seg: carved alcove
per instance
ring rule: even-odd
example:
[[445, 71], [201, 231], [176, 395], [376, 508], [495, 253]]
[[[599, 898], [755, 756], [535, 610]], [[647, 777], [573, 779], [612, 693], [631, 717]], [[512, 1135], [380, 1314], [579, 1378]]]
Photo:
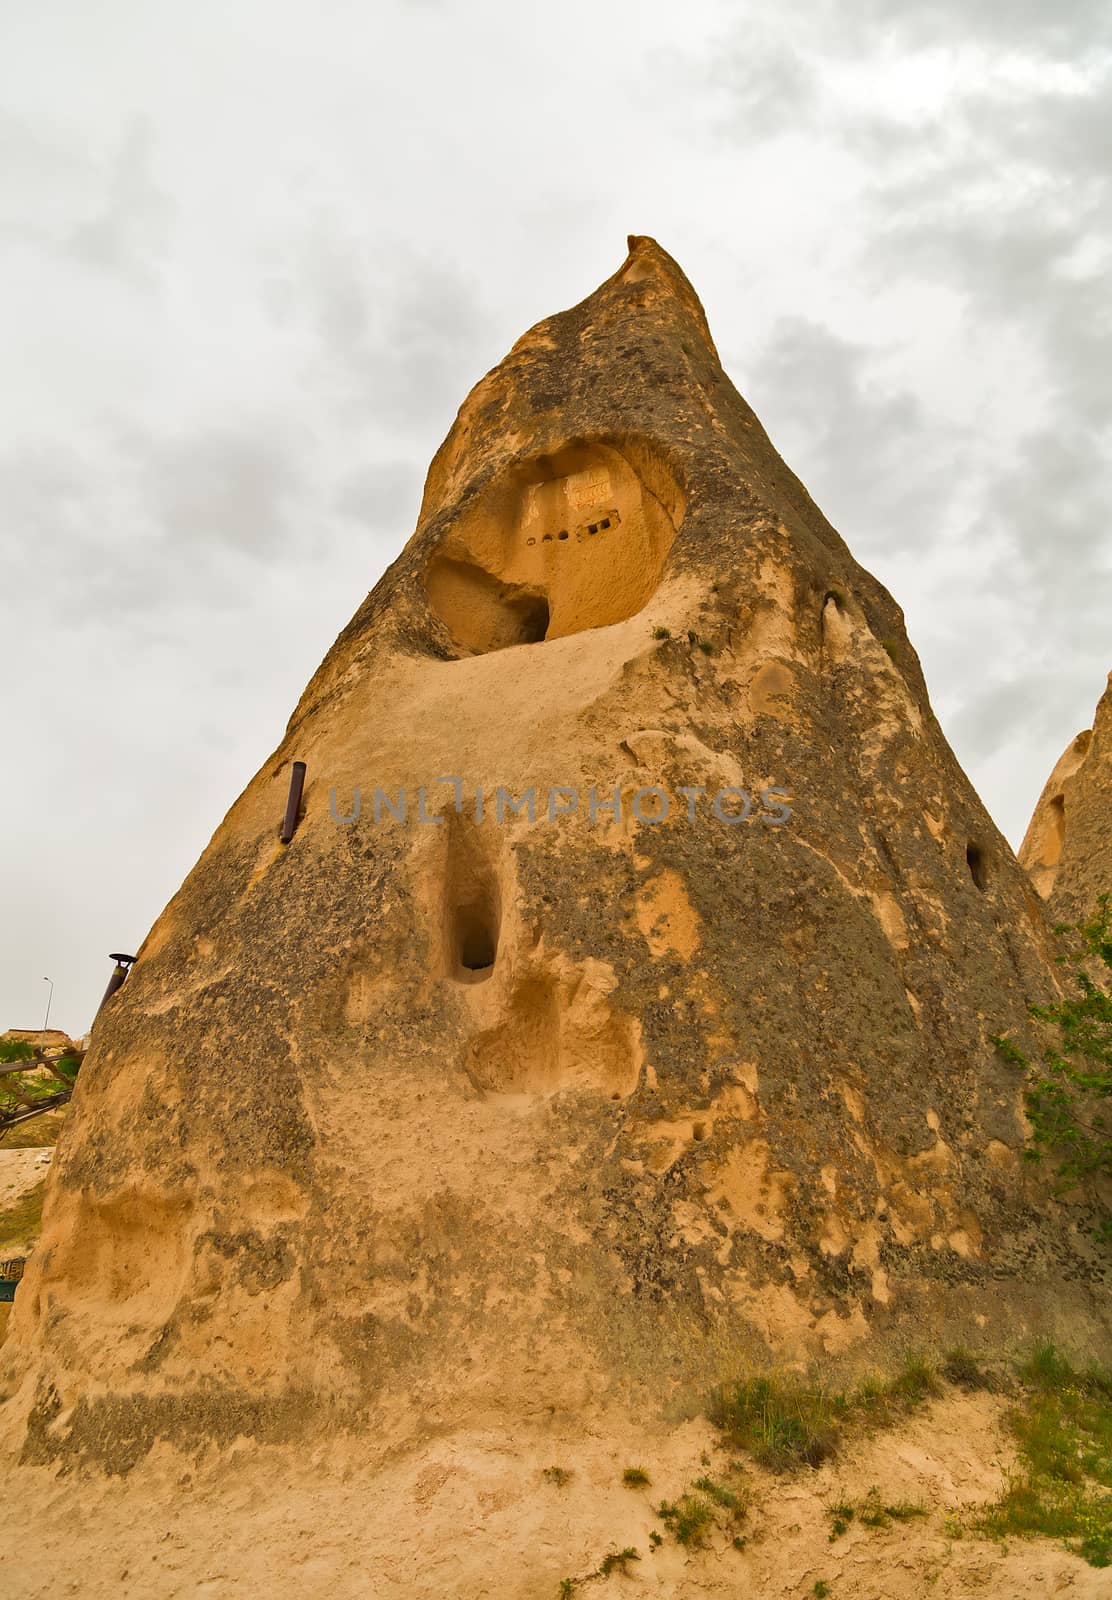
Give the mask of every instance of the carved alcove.
[[561, 637], [624, 620], [642, 609], [657, 587], [686, 506], [681, 488], [658, 453], [643, 443], [577, 443], [513, 466], [491, 483], [446, 537], [425, 568], [427, 600], [463, 652], [475, 654]]

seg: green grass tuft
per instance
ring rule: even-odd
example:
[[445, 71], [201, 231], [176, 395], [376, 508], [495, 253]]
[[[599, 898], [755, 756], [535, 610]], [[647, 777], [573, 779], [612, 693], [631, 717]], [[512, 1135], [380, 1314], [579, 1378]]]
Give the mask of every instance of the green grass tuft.
[[[711, 1530], [724, 1524], [727, 1531], [745, 1518], [749, 1504], [749, 1491], [743, 1487], [740, 1492], [726, 1487], [705, 1473], [675, 1502], [662, 1502], [655, 1512], [667, 1526], [678, 1543], [685, 1546], [702, 1546]], [[745, 1541], [734, 1536], [733, 1541], [735, 1548], [743, 1548]]]
[[1036, 1344], [1030, 1357], [1019, 1368], [1019, 1377], [1025, 1383], [1042, 1390], [1055, 1390], [1066, 1386], [1074, 1379], [1073, 1367], [1052, 1342], [1045, 1340]]
[[657, 1511], [657, 1515], [669, 1528], [677, 1542], [684, 1546], [698, 1546], [704, 1543], [707, 1535], [715, 1523], [713, 1503], [700, 1494], [687, 1492], [676, 1502], [662, 1502]]
[[708, 1476], [703, 1476], [695, 1480], [694, 1488], [704, 1494], [722, 1509], [727, 1511], [736, 1519], [740, 1519], [744, 1515], [748, 1505], [748, 1495], [738, 1493], [724, 1487]]
[[886, 1504], [883, 1509], [889, 1519], [897, 1521], [905, 1521], [929, 1515], [928, 1508], [919, 1502], [897, 1502], [892, 1504]]
[[712, 1423], [721, 1430], [730, 1446], [746, 1449], [760, 1464], [780, 1472], [804, 1465], [816, 1466], [833, 1453], [848, 1410], [845, 1396], [790, 1376], [771, 1375], [750, 1378], [720, 1387], [713, 1395], [708, 1414]]
[[833, 1542], [847, 1531], [850, 1524], [855, 1516], [855, 1507], [847, 1502], [840, 1502], [826, 1508], [826, 1513], [831, 1519], [832, 1527], [828, 1542]]
[[625, 1485], [632, 1488], [648, 1487], [651, 1483], [651, 1479], [648, 1473], [642, 1466], [628, 1466], [623, 1470], [622, 1480]]
[[826, 1508], [826, 1515], [831, 1518], [832, 1530], [829, 1539], [831, 1543], [848, 1530], [849, 1525], [855, 1518], [865, 1527], [876, 1529], [889, 1527], [893, 1521], [901, 1522], [928, 1515], [928, 1507], [916, 1502], [900, 1502], [886, 1503], [882, 1498], [879, 1488], [874, 1486], [857, 1506], [847, 1502], [841, 1502]]
[[998, 1386], [994, 1377], [983, 1369], [974, 1354], [964, 1347], [958, 1346], [946, 1352], [939, 1373], [948, 1382], [967, 1390], [995, 1390]]
[[890, 1384], [891, 1398], [909, 1407], [915, 1407], [940, 1393], [940, 1386], [935, 1368], [924, 1356], [911, 1354], [906, 1357], [900, 1370]]
[[892, 1521], [904, 1521], [927, 1515], [927, 1508], [919, 1503], [899, 1502], [888, 1504], [883, 1501], [878, 1487], [874, 1486], [868, 1493], [858, 1509], [859, 1520], [863, 1526], [876, 1529], [888, 1527]]
[[612, 1552], [605, 1556], [596, 1571], [595, 1576], [606, 1579], [614, 1570], [619, 1570], [624, 1573], [629, 1562], [640, 1560], [639, 1552], [633, 1547], [627, 1547], [622, 1550]]
[[834, 1453], [844, 1430], [855, 1423], [888, 1426], [942, 1391], [935, 1367], [922, 1355], [910, 1354], [893, 1377], [868, 1376], [849, 1394], [791, 1374], [773, 1373], [724, 1384], [712, 1393], [706, 1414], [723, 1435], [725, 1443], [748, 1451], [760, 1464], [778, 1472], [818, 1465]]
[[1054, 1344], [1040, 1343], [1018, 1372], [1027, 1392], [1008, 1418], [1019, 1448], [1020, 1469], [1012, 1475], [999, 1501], [982, 1512], [973, 1526], [994, 1538], [1046, 1536], [1062, 1539], [1068, 1547], [1095, 1567], [1112, 1566], [1112, 1372], [1093, 1367], [1080, 1372]]
[[[569, 1600], [577, 1588], [598, 1579], [604, 1580], [616, 1571], [626, 1573], [630, 1562], [641, 1560], [639, 1552], [635, 1547], [626, 1547], [620, 1550], [613, 1550], [603, 1557], [596, 1569], [582, 1576], [574, 1578], [566, 1577], [561, 1580], [559, 1591], [560, 1600]], [[658, 1544], [662, 1542], [658, 1534], [655, 1542]]]
[[864, 1420], [879, 1426], [889, 1426], [942, 1391], [939, 1377], [932, 1363], [919, 1353], [909, 1353], [894, 1376], [886, 1377], [874, 1374], [862, 1380], [851, 1397], [850, 1410]]

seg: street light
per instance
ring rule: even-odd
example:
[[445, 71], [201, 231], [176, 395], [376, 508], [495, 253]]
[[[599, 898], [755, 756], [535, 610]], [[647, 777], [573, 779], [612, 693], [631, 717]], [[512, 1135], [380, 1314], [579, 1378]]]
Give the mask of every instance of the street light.
[[132, 964], [137, 960], [133, 955], [122, 953], [111, 953], [109, 959], [113, 960], [116, 964], [98, 1008], [97, 1017], [106, 1003], [113, 997], [125, 980]]
[[40, 1047], [41, 1051], [45, 1054], [46, 1042], [46, 1035], [49, 1019], [54, 985], [53, 980], [44, 976], [43, 981], [47, 982], [49, 986], [47, 1002]]

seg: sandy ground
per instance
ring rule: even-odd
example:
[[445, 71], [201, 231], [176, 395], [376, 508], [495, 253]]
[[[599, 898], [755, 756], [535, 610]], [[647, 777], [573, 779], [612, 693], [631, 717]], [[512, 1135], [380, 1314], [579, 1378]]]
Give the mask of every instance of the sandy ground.
[[[46, 1177], [54, 1154], [53, 1147], [34, 1147], [7, 1149], [0, 1146], [0, 1214], [9, 1209]], [[0, 1259], [25, 1257], [33, 1241], [23, 1238], [6, 1244], [0, 1241]], [[0, 1301], [0, 1343], [5, 1338], [11, 1316], [12, 1304]], [[0, 1595], [4, 1583], [0, 1580]]]
[[28, 1148], [6, 1149], [0, 1147], [0, 1213], [10, 1207], [26, 1192], [46, 1177], [53, 1155], [53, 1148]]
[[[17, 1469], [4, 1477], [5, 1526], [30, 1530], [5, 1557], [1, 1588], [8, 1600], [53, 1600], [57, 1596], [193, 1597], [260, 1596], [274, 1588], [300, 1596], [358, 1600], [558, 1600], [561, 1579], [588, 1574], [609, 1550], [634, 1545], [642, 1560], [574, 1593], [686, 1597], [760, 1595], [763, 1600], [804, 1600], [822, 1580], [833, 1600], [916, 1600], [926, 1595], [1024, 1600], [1068, 1594], [1073, 1600], [1112, 1595], [1112, 1580], [1049, 1542], [997, 1545], [954, 1530], [947, 1517], [996, 1496], [1011, 1458], [999, 1399], [953, 1393], [895, 1433], [879, 1433], [850, 1445], [836, 1464], [788, 1478], [747, 1472], [752, 1500], [739, 1553], [724, 1530], [702, 1551], [686, 1551], [670, 1540], [651, 1552], [652, 1507], [707, 1471], [722, 1477], [727, 1462], [702, 1421], [634, 1434], [617, 1418], [594, 1417], [588, 1427], [513, 1440], [497, 1433], [428, 1437], [418, 1446], [392, 1455], [380, 1441], [338, 1440], [298, 1457], [245, 1447], [198, 1466], [161, 1447], [125, 1480]], [[873, 1532], [856, 1522], [832, 1543], [827, 1505], [863, 1497], [874, 1484], [886, 1500], [922, 1501], [929, 1515]], [[651, 1488], [633, 1491], [621, 1483], [622, 1468], [642, 1463], [653, 1479]], [[572, 1474], [562, 1488], [545, 1479], [544, 1468], [558, 1463]]]

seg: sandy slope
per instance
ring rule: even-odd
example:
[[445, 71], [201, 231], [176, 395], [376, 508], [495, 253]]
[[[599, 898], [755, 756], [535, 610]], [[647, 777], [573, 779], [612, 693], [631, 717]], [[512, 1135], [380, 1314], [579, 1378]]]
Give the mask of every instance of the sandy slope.
[[[706, 1425], [695, 1420], [658, 1432], [630, 1430], [629, 1419], [598, 1414], [586, 1423], [512, 1441], [493, 1433], [428, 1437], [420, 1447], [398, 1455], [383, 1441], [339, 1440], [298, 1463], [251, 1447], [198, 1467], [162, 1448], [124, 1480], [19, 1470], [4, 1484], [8, 1527], [26, 1529], [18, 1555], [3, 1562], [3, 1592], [11, 1600], [47, 1600], [59, 1595], [153, 1597], [264, 1595], [274, 1587], [299, 1596], [386, 1600], [556, 1600], [561, 1578], [588, 1573], [608, 1550], [633, 1544], [642, 1561], [576, 1593], [684, 1597], [761, 1595], [764, 1600], [796, 1600], [825, 1579], [833, 1600], [910, 1600], [925, 1595], [1019, 1599], [1068, 1594], [1075, 1600], [1112, 1593], [1111, 1580], [1050, 1543], [1014, 1543], [1008, 1550], [969, 1535], [953, 1539], [944, 1526], [946, 1514], [994, 1497], [1010, 1459], [1000, 1400], [953, 1393], [899, 1431], [858, 1440], [835, 1465], [785, 1479], [750, 1472], [753, 1506], [745, 1522], [746, 1550], [737, 1552], [722, 1533], [704, 1551], [688, 1552], [669, 1541], [653, 1555], [649, 1543], [653, 1505], [708, 1469], [721, 1475], [726, 1463]], [[832, 1544], [825, 1506], [842, 1498], [860, 1499], [875, 1483], [886, 1499], [924, 1501], [930, 1516], [875, 1532], [856, 1524]], [[649, 1491], [633, 1491], [620, 1484], [621, 1470], [642, 1462], [654, 1477]], [[544, 1479], [543, 1468], [556, 1463], [573, 1473], [562, 1489]]]
[[10, 1207], [46, 1176], [53, 1153], [51, 1149], [30, 1147], [13, 1149], [0, 1149], [0, 1212]]

